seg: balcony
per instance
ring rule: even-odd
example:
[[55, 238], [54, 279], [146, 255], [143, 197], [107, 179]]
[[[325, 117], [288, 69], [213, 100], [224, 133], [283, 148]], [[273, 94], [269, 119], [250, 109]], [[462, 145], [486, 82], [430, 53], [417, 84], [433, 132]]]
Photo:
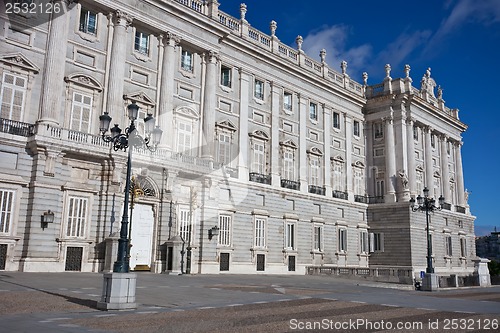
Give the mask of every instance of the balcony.
[[281, 187], [289, 189], [298, 190], [300, 190], [300, 182], [285, 179], [281, 179]]
[[27, 137], [32, 136], [34, 133], [34, 127], [35, 125], [7, 119], [1, 118], [0, 119], [0, 132]]
[[443, 203], [442, 208], [443, 209], [451, 211], [452, 206], [450, 205], [452, 204], [447, 203]]
[[250, 181], [259, 183], [271, 185], [271, 175], [266, 175], [258, 173], [249, 173], [249, 179]]
[[456, 212], [464, 214], [466, 213], [466, 209], [465, 207], [457, 206], [459, 205], [455, 206], [456, 210]]
[[371, 204], [384, 203], [385, 201], [383, 196], [370, 196], [366, 198], [369, 200], [367, 200], [369, 204]]
[[310, 193], [321, 195], [325, 195], [326, 190], [325, 187], [322, 187], [314, 185], [309, 185], [308, 190], [309, 194]]
[[346, 200], [348, 200], [348, 193], [346, 192], [341, 191], [337, 190], [333, 190], [332, 193], [332, 197], [335, 198]]
[[354, 200], [355, 202], [364, 203], [368, 203], [369, 201], [367, 196], [361, 195], [354, 195]]

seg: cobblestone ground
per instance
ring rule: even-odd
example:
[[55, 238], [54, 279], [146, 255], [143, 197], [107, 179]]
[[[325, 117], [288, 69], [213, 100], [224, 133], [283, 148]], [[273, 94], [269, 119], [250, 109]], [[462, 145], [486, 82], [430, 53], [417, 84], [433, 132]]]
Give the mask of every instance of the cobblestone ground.
[[95, 308], [100, 296], [100, 276], [88, 275], [29, 275], [13, 274], [0, 279], [0, 332], [33, 332], [42, 333], [65, 332], [69, 333], [104, 332], [135, 333], [196, 332], [317, 332], [321, 331], [342, 332], [500, 332], [500, 288], [452, 290], [433, 293], [366, 287], [360, 286], [356, 283], [317, 279], [264, 277], [260, 278], [236, 277], [192, 277], [175, 279], [152, 275], [142, 276], [137, 291], [140, 298], [137, 310], [123, 311], [100, 311]]

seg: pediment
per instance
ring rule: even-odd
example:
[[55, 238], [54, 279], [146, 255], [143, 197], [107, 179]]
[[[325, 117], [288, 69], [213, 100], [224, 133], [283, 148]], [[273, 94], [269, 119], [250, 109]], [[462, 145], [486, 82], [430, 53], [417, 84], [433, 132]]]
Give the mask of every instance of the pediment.
[[416, 168], [417, 171], [419, 171], [423, 172], [424, 170], [423, 166], [421, 165], [417, 165]]
[[435, 171], [433, 175], [435, 177], [436, 177], [440, 178], [441, 176], [439, 172], [440, 171]]
[[249, 132], [249, 136], [259, 139], [267, 141], [269, 140], [269, 135], [265, 132], [261, 130], [257, 130], [250, 133]]
[[222, 121], [216, 122], [216, 126], [220, 127], [227, 130], [234, 132], [237, 130], [236, 126], [229, 120], [224, 120]]
[[358, 160], [354, 162], [353, 161], [352, 166], [360, 168], [365, 168], [365, 164], [362, 161]]
[[343, 163], [345, 162], [344, 157], [340, 155], [338, 155], [330, 157], [331, 162], [332, 161], [335, 161]]
[[318, 156], [323, 156], [323, 152], [318, 148], [317, 147], [313, 147], [309, 149], [308, 148], [307, 153], [310, 154]]
[[281, 146], [288, 147], [293, 149], [297, 149], [298, 147], [297, 145], [293, 140], [289, 139], [288, 140], [282, 141], [280, 143]]
[[177, 107], [174, 111], [176, 113], [175, 114], [186, 117], [194, 119], [199, 119], [199, 114], [194, 107], [185, 105]]
[[71, 82], [100, 92], [104, 89], [103, 88], [102, 84], [96, 79], [90, 76], [83, 73], [75, 73], [70, 75], [69, 75], [64, 78], [65, 82]]
[[129, 100], [134, 101], [137, 103], [143, 104], [152, 107], [156, 106], [155, 105], [155, 101], [148, 96], [145, 92], [141, 91], [137, 92], [131, 93], [130, 94], [126, 94], [122, 97], [126, 100]]
[[11, 53], [13, 54], [8, 54], [0, 56], [0, 61], [3, 63], [8, 64], [12, 66], [18, 67], [30, 72], [37, 73], [40, 71], [39, 67], [37, 66], [21, 53]]

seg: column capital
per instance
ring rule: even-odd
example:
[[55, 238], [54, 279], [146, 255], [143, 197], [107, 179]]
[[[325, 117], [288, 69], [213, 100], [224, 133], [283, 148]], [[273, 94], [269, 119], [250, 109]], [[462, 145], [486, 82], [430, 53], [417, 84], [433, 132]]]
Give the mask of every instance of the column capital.
[[180, 42], [180, 38], [178, 35], [174, 34], [171, 32], [168, 31], [164, 33], [163, 38], [164, 46], [176, 47]]
[[439, 139], [444, 142], [446, 142], [449, 138], [450, 137], [446, 134], [442, 133], [438, 135]]
[[217, 51], [213, 50], [209, 50], [206, 54], [205, 52], [205, 60], [210, 64], [217, 64], [217, 63], [219, 60], [219, 54]]
[[433, 129], [432, 127], [428, 125], [425, 125], [421, 127], [423, 132], [428, 133], [432, 133], [434, 131], [434, 127]]
[[127, 27], [131, 25], [133, 21], [133, 16], [122, 11], [118, 9], [119, 10], [114, 11], [113, 14], [113, 21], [114, 25], [117, 25]]
[[463, 141], [454, 141], [452, 142], [454, 147], [457, 148], [461, 148], [462, 144], [463, 146]]
[[383, 122], [387, 123], [392, 124], [394, 120], [394, 118], [391, 112], [391, 115], [384, 117], [381, 118]]

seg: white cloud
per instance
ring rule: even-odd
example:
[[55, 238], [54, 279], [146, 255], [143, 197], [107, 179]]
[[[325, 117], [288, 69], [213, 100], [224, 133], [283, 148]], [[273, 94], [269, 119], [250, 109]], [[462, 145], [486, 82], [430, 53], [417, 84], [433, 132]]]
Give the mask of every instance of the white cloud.
[[433, 37], [429, 46], [429, 49], [440, 43], [448, 36], [460, 28], [467, 23], [472, 22], [488, 25], [496, 22], [500, 22], [500, 1], [496, 0], [458, 0], [458, 2], [452, 7], [450, 15], [444, 19]]
[[325, 49], [327, 53], [326, 60], [329, 66], [335, 70], [340, 71], [340, 64], [342, 60], [348, 61], [348, 74], [352, 76], [360, 76], [360, 73], [366, 65], [367, 60], [371, 57], [372, 51], [371, 45], [365, 44], [347, 49], [346, 43], [349, 29], [346, 25], [335, 25], [333, 26], [325, 26], [317, 30], [311, 32], [304, 38], [303, 49], [308, 56], [319, 61], [319, 54], [320, 50]]

